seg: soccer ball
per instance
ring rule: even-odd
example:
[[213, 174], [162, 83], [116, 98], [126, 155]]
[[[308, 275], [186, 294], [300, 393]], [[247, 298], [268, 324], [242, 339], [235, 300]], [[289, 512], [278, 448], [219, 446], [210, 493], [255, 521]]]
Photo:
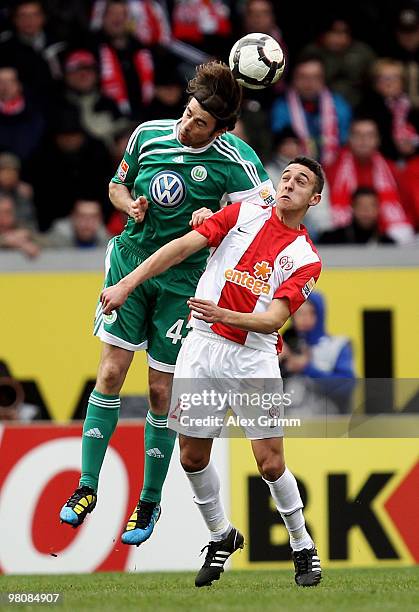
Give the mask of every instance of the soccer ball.
[[276, 40], [267, 34], [259, 33], [252, 33], [243, 37], [236, 42], [232, 48], [229, 57], [229, 65], [232, 72], [238, 82], [243, 86], [252, 89], [262, 89], [277, 82], [283, 73], [285, 66], [285, 61], [282, 49]]

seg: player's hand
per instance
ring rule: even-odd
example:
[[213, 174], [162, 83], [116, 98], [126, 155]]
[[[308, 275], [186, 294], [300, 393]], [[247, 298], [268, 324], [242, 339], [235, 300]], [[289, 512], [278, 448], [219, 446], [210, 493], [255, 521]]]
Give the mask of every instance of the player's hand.
[[148, 201], [145, 196], [141, 195], [137, 199], [132, 201], [129, 207], [128, 213], [130, 217], [134, 219], [137, 223], [141, 223], [143, 220], [146, 212], [148, 208]]
[[124, 304], [129, 294], [129, 292], [125, 286], [121, 283], [117, 283], [116, 285], [106, 288], [102, 292], [100, 296], [100, 300], [102, 304], [102, 310], [103, 314], [110, 314], [111, 312]]
[[190, 220], [189, 224], [192, 228], [200, 226], [205, 220], [209, 218], [214, 214], [210, 209], [204, 207], [194, 211], [193, 211], [191, 220]]
[[208, 323], [222, 322], [223, 316], [225, 312], [225, 309], [218, 307], [213, 301], [200, 299], [191, 297], [187, 303], [195, 318], [202, 320]]

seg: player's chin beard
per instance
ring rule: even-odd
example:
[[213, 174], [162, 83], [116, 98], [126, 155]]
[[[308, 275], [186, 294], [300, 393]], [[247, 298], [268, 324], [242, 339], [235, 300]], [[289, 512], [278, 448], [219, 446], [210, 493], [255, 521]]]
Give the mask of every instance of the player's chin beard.
[[207, 140], [199, 142], [193, 141], [191, 139], [188, 135], [183, 135], [185, 134], [181, 133], [179, 135], [180, 142], [185, 146], [186, 146], [197, 149], [204, 147], [209, 144], [210, 140], [207, 139]]

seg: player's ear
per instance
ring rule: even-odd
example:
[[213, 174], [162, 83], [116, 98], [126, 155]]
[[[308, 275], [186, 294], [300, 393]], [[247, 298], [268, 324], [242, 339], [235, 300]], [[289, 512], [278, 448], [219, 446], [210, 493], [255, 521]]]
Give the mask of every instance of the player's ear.
[[312, 198], [310, 199], [309, 206], [313, 206], [318, 205], [321, 199], [321, 194], [319, 193], [315, 193], [317, 194], [313, 194]]

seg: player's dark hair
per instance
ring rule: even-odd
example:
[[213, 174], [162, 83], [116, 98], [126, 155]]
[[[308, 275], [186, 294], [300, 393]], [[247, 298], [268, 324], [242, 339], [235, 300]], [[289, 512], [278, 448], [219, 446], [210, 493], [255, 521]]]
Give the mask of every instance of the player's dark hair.
[[302, 165], [306, 167], [314, 173], [316, 177], [315, 190], [314, 188], [315, 193], [321, 193], [323, 189], [325, 181], [325, 175], [322, 167], [319, 162], [311, 158], [303, 156], [298, 156], [288, 162], [287, 167], [291, 164], [297, 164]]
[[218, 129], [226, 127], [230, 130], [234, 129], [237, 120], [239, 116], [242, 98], [242, 92], [241, 87], [236, 80], [228, 66], [220, 61], [211, 61], [197, 67], [195, 77], [188, 82], [187, 92], [192, 97], [196, 99], [206, 112], [212, 115], [216, 120]]

